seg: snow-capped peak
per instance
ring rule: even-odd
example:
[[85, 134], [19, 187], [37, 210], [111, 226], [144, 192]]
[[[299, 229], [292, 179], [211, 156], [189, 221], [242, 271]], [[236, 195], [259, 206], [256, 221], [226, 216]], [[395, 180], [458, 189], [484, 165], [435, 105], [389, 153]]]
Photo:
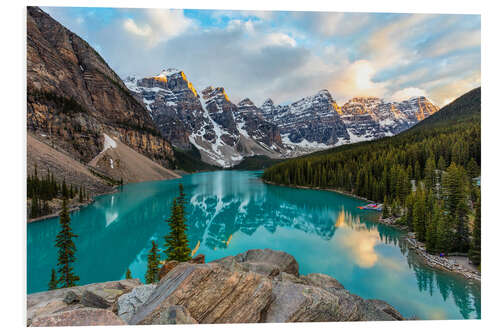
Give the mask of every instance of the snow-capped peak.
[[254, 106], [254, 103], [248, 98], [244, 98], [246, 99], [241, 100], [238, 104], [239, 107], [243, 107], [245, 106], [249, 107]]
[[274, 103], [272, 99], [271, 98], [267, 98], [262, 105], [262, 107], [270, 107], [274, 106]]
[[167, 68], [169, 69], [164, 69], [156, 76], [161, 77], [167, 77], [172, 75], [177, 74], [181, 72], [180, 70], [173, 68]]

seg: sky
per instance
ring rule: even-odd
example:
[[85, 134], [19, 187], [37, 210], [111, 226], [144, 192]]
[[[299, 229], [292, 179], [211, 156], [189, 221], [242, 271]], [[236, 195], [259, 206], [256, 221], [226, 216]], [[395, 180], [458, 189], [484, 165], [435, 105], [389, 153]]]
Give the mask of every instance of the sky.
[[356, 96], [374, 96], [396, 101], [415, 96], [425, 96], [440, 108], [468, 91], [480, 85], [481, 75], [481, 15], [308, 12], [153, 9], [110, 8], [42, 7], [52, 17], [84, 39], [99, 52], [113, 70], [123, 78], [129, 75], [144, 77], [156, 75], [164, 69], [173, 68], [181, 69], [199, 92], [209, 85], [224, 87], [231, 101], [236, 103], [247, 97], [259, 106], [269, 97], [276, 103], [288, 104], [327, 88], [337, 103], [342, 104]]

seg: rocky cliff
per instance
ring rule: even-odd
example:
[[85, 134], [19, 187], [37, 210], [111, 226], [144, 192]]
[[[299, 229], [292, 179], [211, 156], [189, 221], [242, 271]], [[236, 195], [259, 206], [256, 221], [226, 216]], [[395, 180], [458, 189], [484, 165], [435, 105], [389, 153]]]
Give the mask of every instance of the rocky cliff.
[[289, 105], [283, 105], [275, 106], [271, 99], [266, 100], [262, 106], [262, 111], [265, 119], [272, 123], [277, 125], [280, 130], [283, 141], [292, 151], [296, 149], [301, 148], [307, 152], [344, 143], [349, 141], [349, 134], [337, 111], [340, 108], [327, 90], [321, 90], [317, 94], [303, 98]]
[[172, 146], [160, 134], [147, 111], [132, 95], [120, 79], [93, 48], [82, 39], [64, 27], [37, 7], [27, 7], [27, 129], [50, 146], [67, 154], [77, 161], [86, 164], [103, 151], [105, 144], [105, 133], [113, 135], [120, 141], [139, 153], [165, 167], [171, 167], [174, 160]]
[[350, 100], [341, 107], [340, 112], [342, 121], [345, 123], [351, 137], [350, 141], [355, 142], [375, 139], [381, 137], [395, 135], [411, 127], [417, 123], [438, 111], [438, 108], [431, 103], [425, 96], [416, 97], [400, 102], [387, 102], [379, 98], [373, 97], [357, 97]]
[[128, 76], [124, 81], [130, 91], [149, 111], [153, 121], [161, 131], [162, 135], [180, 149], [185, 150], [197, 149], [200, 153], [203, 161], [223, 167], [229, 167], [235, 165], [246, 156], [263, 155], [271, 157], [278, 157], [282, 148], [280, 134], [276, 126], [267, 122], [261, 117], [254, 115], [246, 105], [236, 105], [230, 101], [223, 87], [207, 87], [199, 94], [188, 79], [183, 71], [171, 68], [162, 71], [157, 75], [151, 77], [139, 78]]
[[143, 285], [136, 279], [108, 282], [31, 294], [27, 296], [27, 326], [125, 325], [237, 323], [246, 323], [356, 321], [377, 321], [404, 320], [400, 313], [386, 302], [379, 300], [366, 300], [349, 292], [335, 279], [327, 275], [315, 273], [300, 276], [298, 263], [292, 256], [284, 252], [266, 249], [262, 250], [250, 250], [238, 255], [226, 257], [206, 264], [202, 255], [186, 263], [166, 262], [160, 272], [161, 279], [157, 284]]
[[191, 150], [193, 146], [199, 151], [204, 161], [218, 166], [229, 167], [239, 163], [245, 157], [261, 155], [277, 159], [297, 156], [319, 150], [350, 143], [375, 139], [396, 134], [409, 128], [438, 110], [433, 104], [424, 97], [417, 97], [401, 102], [387, 102], [377, 97], [355, 97], [340, 107], [328, 91], [323, 89], [314, 95], [306, 97], [287, 105], [275, 105], [271, 99], [267, 99], [259, 108], [247, 97], [236, 104], [231, 101], [223, 87], [207, 87], [199, 94], [182, 71], [175, 69], [168, 69], [155, 76], [138, 79], [133, 76], [127, 77], [124, 82], [137, 99], [147, 107], [153, 120], [164, 136], [180, 149]]

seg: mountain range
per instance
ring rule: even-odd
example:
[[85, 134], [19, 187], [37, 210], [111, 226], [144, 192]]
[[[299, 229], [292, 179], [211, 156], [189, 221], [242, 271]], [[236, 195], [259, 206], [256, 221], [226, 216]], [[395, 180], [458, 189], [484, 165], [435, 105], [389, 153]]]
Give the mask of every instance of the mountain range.
[[153, 121], [167, 140], [180, 149], [187, 150], [198, 149], [203, 161], [222, 167], [232, 167], [246, 157], [258, 155], [263, 155], [273, 158], [288, 158], [345, 144], [375, 139], [400, 133], [439, 110], [426, 97], [421, 96], [398, 102], [388, 102], [376, 97], [355, 97], [340, 107], [327, 89], [321, 90], [314, 95], [305, 97], [288, 105], [275, 105], [271, 99], [267, 99], [260, 107], [256, 105], [247, 97], [237, 103], [232, 102], [223, 87], [207, 87], [199, 93], [182, 70], [169, 68], [154, 76], [141, 78], [134, 76], [127, 76], [124, 80], [125, 84], [138, 101], [147, 108]]
[[37, 165], [39, 170], [53, 170], [57, 177], [73, 184], [85, 184], [92, 193], [105, 193], [116, 181], [131, 182], [174, 178], [179, 176], [172, 169], [186, 169], [183, 165], [184, 161], [204, 167], [234, 167], [247, 158], [262, 156], [274, 160], [293, 157], [336, 146], [394, 135], [409, 128], [439, 109], [423, 96], [400, 102], [390, 102], [374, 97], [355, 97], [340, 107], [328, 91], [324, 90], [286, 105], [278, 105], [268, 98], [260, 107], [248, 98], [233, 103], [223, 87], [208, 87], [198, 91], [182, 70], [168, 69], [149, 77], [129, 76], [122, 80], [88, 43], [52, 18], [38, 7], [27, 7], [27, 118], [28, 140], [28, 174], [32, 173]]

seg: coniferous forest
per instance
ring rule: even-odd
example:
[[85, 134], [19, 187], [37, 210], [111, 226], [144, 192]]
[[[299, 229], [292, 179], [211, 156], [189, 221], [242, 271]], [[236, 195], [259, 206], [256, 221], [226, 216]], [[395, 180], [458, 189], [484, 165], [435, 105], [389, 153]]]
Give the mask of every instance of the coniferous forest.
[[53, 173], [48, 169], [44, 176], [39, 176], [37, 168], [36, 166], [33, 174], [27, 176], [27, 197], [31, 202], [31, 207], [29, 211], [29, 218], [34, 218], [46, 215], [51, 214], [52, 210], [48, 203], [55, 198], [63, 199], [65, 198], [70, 200], [76, 197], [80, 203], [89, 200], [89, 194], [83, 186], [74, 186], [71, 184], [68, 185], [65, 180], [58, 182], [55, 178]]
[[481, 105], [481, 89], [477, 88], [462, 96], [411, 129], [393, 137], [385, 138], [374, 141], [348, 145], [285, 161], [266, 169], [263, 176], [264, 181], [285, 185], [300, 186], [338, 190], [374, 201], [384, 203], [383, 216], [397, 218], [397, 223], [405, 226], [416, 234], [417, 239], [425, 243], [428, 252], [449, 254], [453, 252], [468, 253], [471, 260], [476, 264], [480, 264], [480, 185], [481, 139], [480, 117]]

